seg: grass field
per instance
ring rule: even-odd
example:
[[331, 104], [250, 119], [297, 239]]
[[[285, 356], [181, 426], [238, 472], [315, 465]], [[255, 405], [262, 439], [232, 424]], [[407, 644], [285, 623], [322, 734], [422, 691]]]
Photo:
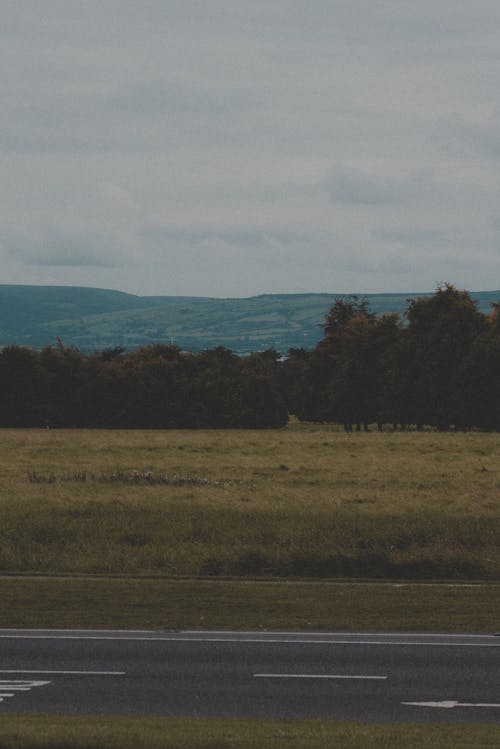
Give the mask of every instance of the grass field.
[[167, 629], [195, 629], [381, 631], [497, 632], [500, 628], [500, 584], [392, 583], [346, 583], [245, 580], [177, 580], [122, 577], [113, 578], [73, 577], [34, 578], [17, 576], [12, 578], [0, 578], [0, 627]]
[[0, 727], [0, 746], [4, 749], [236, 749], [404, 749], [496, 749], [498, 745], [498, 726], [450, 725], [422, 726], [414, 725], [363, 725], [325, 721], [278, 721], [153, 718], [66, 718], [59, 716], [3, 715]]
[[[333, 427], [293, 425], [278, 431], [144, 431], [2, 430], [0, 438], [0, 627], [239, 628], [497, 632], [500, 618], [500, 434], [375, 433], [346, 435]], [[434, 748], [497, 747], [497, 726], [369, 726], [320, 721], [239, 721], [3, 715], [0, 730], [1, 749], [129, 749], [218, 749], [360, 747], [430, 747]]]
[[6, 430], [0, 431], [0, 572], [156, 574], [170, 576], [251, 576], [498, 580], [500, 576], [500, 434], [396, 433], [345, 434], [331, 427], [291, 424], [287, 429], [262, 431], [155, 431]]

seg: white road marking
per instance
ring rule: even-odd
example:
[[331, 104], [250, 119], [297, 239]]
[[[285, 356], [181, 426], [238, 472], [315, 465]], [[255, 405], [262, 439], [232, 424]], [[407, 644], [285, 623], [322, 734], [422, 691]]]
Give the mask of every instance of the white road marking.
[[51, 683], [50, 681], [32, 680], [0, 680], [0, 703], [5, 698], [13, 697], [20, 692], [29, 692], [32, 688], [47, 685]]
[[126, 672], [110, 671], [82, 671], [60, 670], [30, 670], [26, 669], [22, 670], [18, 669], [0, 669], [0, 674], [29, 674], [36, 675], [40, 674], [47, 675], [79, 675], [102, 676], [122, 676], [126, 674]]
[[336, 675], [314, 674], [254, 674], [254, 678], [282, 678], [305, 679], [343, 679], [366, 680], [385, 680], [389, 677], [385, 676], [359, 675]]
[[12, 680], [0, 680], [0, 688], [16, 688], [21, 690], [24, 689], [28, 690], [36, 686], [41, 686], [51, 683], [47, 681], [33, 680]]
[[451, 700], [442, 700], [444, 701], [428, 702], [402, 702], [403, 705], [437, 708], [450, 709], [457, 707], [465, 707], [488, 708], [500, 708], [500, 704], [494, 703], [463, 703]]
[[[326, 631], [308, 631], [303, 634], [310, 637], [324, 637], [330, 635], [337, 637], [363, 637], [367, 636], [380, 637], [393, 637], [399, 634], [404, 637], [416, 637], [420, 639], [431, 638], [490, 638], [497, 635], [483, 634], [457, 633], [430, 633], [408, 632], [401, 633], [393, 632], [351, 632], [337, 631], [330, 633]], [[297, 631], [278, 631], [265, 629], [251, 634], [265, 636], [297, 636]], [[248, 633], [241, 630], [209, 630], [210, 635], [239, 635]], [[202, 630], [179, 630], [174, 634], [193, 635], [199, 635], [203, 636], [206, 633]], [[1, 632], [19, 631], [5, 629]], [[126, 630], [112, 630], [119, 632], [123, 632]], [[148, 631], [144, 631], [140, 634], [148, 634]]]
[[158, 636], [133, 636], [129, 637], [79, 634], [64, 635], [54, 634], [0, 634], [0, 639], [55, 640], [121, 641], [170, 642], [248, 643], [263, 644], [294, 644], [345, 645], [360, 646], [364, 645], [381, 646], [387, 645], [392, 646], [439, 647], [467, 647], [500, 648], [500, 641], [492, 642], [439, 642], [429, 641], [425, 642], [388, 640], [355, 640], [333, 639], [282, 638], [252, 637], [229, 638], [217, 637], [206, 637]]

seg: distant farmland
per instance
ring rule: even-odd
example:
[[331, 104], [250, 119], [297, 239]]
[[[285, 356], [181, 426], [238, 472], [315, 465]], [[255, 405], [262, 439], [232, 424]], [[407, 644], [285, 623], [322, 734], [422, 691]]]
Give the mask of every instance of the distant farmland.
[[[0, 347], [14, 343], [38, 348], [54, 344], [59, 337], [66, 346], [74, 346], [86, 351], [122, 346], [130, 350], [151, 343], [174, 343], [186, 350], [198, 350], [222, 345], [242, 354], [272, 348], [284, 353], [291, 347], [313, 348], [322, 336], [322, 325], [325, 315], [339, 294], [272, 294], [240, 299], [222, 299], [199, 297], [141, 297], [117, 291], [77, 287], [0, 285]], [[378, 314], [389, 312], [404, 313], [409, 298], [417, 298], [422, 294], [366, 294], [372, 310]], [[471, 293], [482, 311], [489, 312], [491, 303], [500, 300], [500, 291]]]

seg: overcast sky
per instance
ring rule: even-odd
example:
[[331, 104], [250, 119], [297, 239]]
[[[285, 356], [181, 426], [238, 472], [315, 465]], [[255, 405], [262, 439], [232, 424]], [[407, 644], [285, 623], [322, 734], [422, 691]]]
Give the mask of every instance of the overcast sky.
[[470, 290], [500, 289], [500, 1], [487, 0], [0, 0], [0, 166], [0, 283], [84, 285], [118, 289], [139, 294], [243, 296], [269, 292], [341, 292], [430, 291], [443, 279]]

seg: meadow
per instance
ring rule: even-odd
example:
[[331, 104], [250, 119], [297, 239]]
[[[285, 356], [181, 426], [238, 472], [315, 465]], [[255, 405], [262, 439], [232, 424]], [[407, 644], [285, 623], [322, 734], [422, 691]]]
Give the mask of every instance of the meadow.
[[28, 715], [3, 715], [0, 730], [1, 749], [235, 749], [321, 749], [338, 747], [344, 749], [402, 749], [493, 749], [498, 746], [498, 727], [491, 725], [366, 725], [328, 721], [279, 721], [237, 720], [117, 717], [75, 717]]
[[[291, 423], [284, 430], [214, 431], [1, 430], [0, 439], [0, 627], [234, 628], [239, 629], [495, 632], [500, 620], [500, 435], [479, 433], [343, 433], [337, 427]], [[327, 746], [442, 747], [497, 746], [496, 726], [406, 725], [373, 726], [322, 721], [244, 721], [3, 715], [0, 746], [45, 749], [57, 746], [103, 749], [118, 747], [321, 747]]]
[[82, 430], [0, 430], [0, 570], [9, 573], [122, 574], [203, 577], [370, 578], [399, 579], [498, 580], [500, 576], [500, 435], [492, 433], [378, 432], [345, 434], [334, 426], [291, 424], [283, 430], [206, 430], [140, 431]]

